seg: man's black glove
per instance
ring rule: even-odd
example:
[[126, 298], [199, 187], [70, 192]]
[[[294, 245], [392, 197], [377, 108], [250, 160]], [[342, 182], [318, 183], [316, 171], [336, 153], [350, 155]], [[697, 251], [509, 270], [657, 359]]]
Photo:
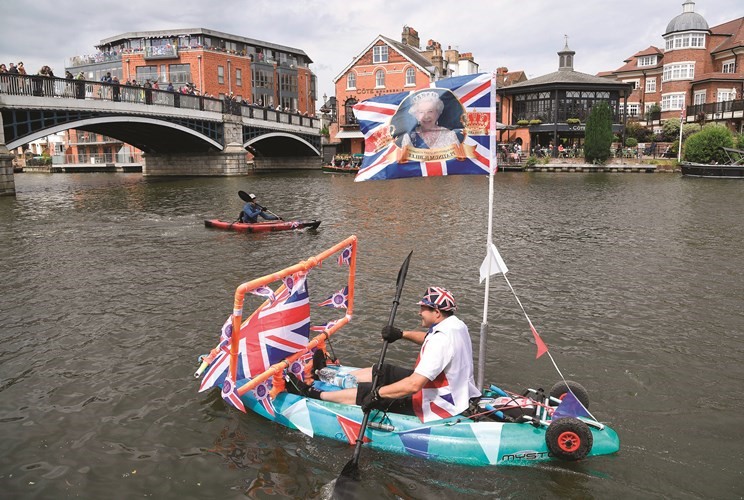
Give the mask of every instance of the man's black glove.
[[392, 343], [401, 338], [402, 338], [403, 331], [393, 326], [384, 326], [381, 332], [382, 337], [386, 342]]
[[362, 401], [361, 407], [364, 413], [368, 412], [374, 408], [375, 403], [377, 403], [381, 398], [379, 394], [379, 388], [375, 388], [374, 391], [371, 391], [367, 394], [365, 396]]

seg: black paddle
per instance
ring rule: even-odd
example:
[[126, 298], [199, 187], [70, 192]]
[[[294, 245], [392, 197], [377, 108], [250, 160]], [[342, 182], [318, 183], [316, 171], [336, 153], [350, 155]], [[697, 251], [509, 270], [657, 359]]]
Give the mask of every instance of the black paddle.
[[[356, 440], [356, 445], [352, 459], [345, 465], [339, 477], [336, 482], [333, 493], [333, 498], [349, 498], [355, 495], [350, 495], [347, 489], [350, 482], [359, 480], [359, 469], [358, 464], [363, 442], [364, 435], [367, 427], [370, 411], [369, 409], [364, 411], [364, 415], [360, 430]], [[398, 306], [410, 261], [413, 251], [411, 251], [406, 258], [399, 271], [397, 279], [396, 292], [388, 322], [388, 326], [393, 326]], [[384, 339], [378, 363], [378, 368], [382, 366], [385, 358], [388, 345], [388, 341]], [[379, 378], [379, 368], [372, 381], [372, 392], [374, 392], [378, 386]]]

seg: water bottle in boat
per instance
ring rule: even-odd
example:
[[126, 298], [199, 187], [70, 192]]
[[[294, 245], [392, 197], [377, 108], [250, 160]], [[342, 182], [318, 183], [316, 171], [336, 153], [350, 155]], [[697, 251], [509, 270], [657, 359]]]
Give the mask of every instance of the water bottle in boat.
[[349, 373], [341, 373], [338, 366], [326, 366], [316, 372], [319, 379], [323, 382], [340, 387], [344, 389], [357, 387], [357, 380], [355, 376]]

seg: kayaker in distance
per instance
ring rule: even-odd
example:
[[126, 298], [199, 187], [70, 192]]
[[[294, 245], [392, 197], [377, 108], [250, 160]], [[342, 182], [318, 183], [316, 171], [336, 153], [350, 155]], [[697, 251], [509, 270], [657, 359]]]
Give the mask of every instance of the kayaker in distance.
[[272, 213], [267, 209], [256, 202], [256, 197], [253, 193], [249, 194], [239, 190], [239, 195], [242, 200], [246, 202], [238, 218], [238, 222], [243, 223], [254, 223], [258, 222], [258, 217], [261, 217], [267, 220], [283, 220], [282, 218]]
[[290, 373], [287, 388], [289, 392], [317, 399], [344, 404], [358, 404], [366, 411], [376, 409], [402, 414], [415, 415], [423, 422], [430, 421], [457, 415], [469, 408], [471, 398], [480, 397], [481, 393], [474, 384], [472, 345], [467, 326], [454, 313], [456, 309], [455, 300], [449, 291], [440, 287], [429, 287], [419, 304], [421, 323], [428, 331], [403, 331], [393, 326], [385, 326], [382, 331], [383, 338], [389, 342], [404, 338], [422, 346], [419, 357], [413, 370], [407, 369], [384, 363], [379, 374], [378, 388], [372, 391], [373, 369], [377, 371], [377, 365], [351, 372], [359, 382], [358, 387], [334, 391], [319, 391], [304, 383]]

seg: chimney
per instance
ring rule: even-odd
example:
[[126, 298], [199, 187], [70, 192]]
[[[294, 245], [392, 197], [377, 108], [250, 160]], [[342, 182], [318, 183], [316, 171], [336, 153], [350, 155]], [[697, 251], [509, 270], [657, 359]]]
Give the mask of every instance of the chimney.
[[418, 32], [413, 28], [408, 26], [404, 26], [402, 31], [401, 42], [406, 45], [410, 46], [414, 48], [419, 49], [420, 42]]
[[508, 68], [506, 67], [500, 67], [496, 69], [497, 75], [506, 75], [508, 72]]

